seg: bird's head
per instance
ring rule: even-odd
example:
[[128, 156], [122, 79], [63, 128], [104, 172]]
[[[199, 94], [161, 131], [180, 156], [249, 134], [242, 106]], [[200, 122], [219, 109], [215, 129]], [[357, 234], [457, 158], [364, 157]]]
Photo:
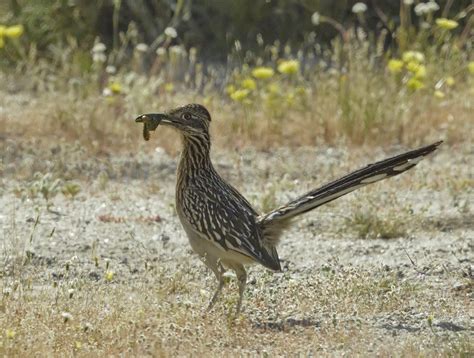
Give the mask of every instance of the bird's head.
[[153, 131], [157, 128], [159, 124], [167, 125], [173, 127], [181, 132], [184, 136], [207, 136], [209, 132], [209, 126], [211, 119], [209, 112], [205, 107], [199, 104], [190, 104], [162, 113], [153, 113], [140, 115], [135, 121], [144, 124], [143, 134], [146, 141], [150, 139], [149, 131]]

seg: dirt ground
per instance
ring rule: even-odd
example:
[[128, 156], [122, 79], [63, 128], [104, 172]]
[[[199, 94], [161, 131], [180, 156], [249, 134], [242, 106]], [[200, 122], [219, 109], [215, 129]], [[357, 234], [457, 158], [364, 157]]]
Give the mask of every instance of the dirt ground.
[[[27, 354], [96, 356], [122, 353], [126, 356], [250, 355], [367, 356], [473, 356], [474, 307], [473, 302], [474, 238], [473, 185], [474, 148], [468, 144], [454, 146], [442, 145], [436, 153], [405, 174], [367, 187], [305, 215], [286, 233], [279, 248], [284, 269], [283, 273], [272, 273], [259, 266], [249, 267], [249, 281], [241, 317], [230, 318], [237, 299], [237, 290], [232, 274], [220, 301], [210, 313], [204, 311], [217, 283], [191, 250], [174, 210], [174, 189], [177, 158], [170, 157], [159, 147], [156, 139], [141, 146], [139, 153], [124, 153], [93, 157], [76, 145], [50, 144], [35, 148], [35, 143], [0, 137], [4, 152], [0, 190], [1, 261], [0, 272], [3, 293], [0, 303], [0, 354], [8, 356]], [[263, 152], [250, 150], [213, 152], [214, 162], [219, 172], [236, 186], [260, 210], [268, 209], [359, 167], [410, 148], [348, 149], [306, 147], [297, 149], [284, 148]], [[76, 183], [79, 191], [76, 196], [71, 183]]]

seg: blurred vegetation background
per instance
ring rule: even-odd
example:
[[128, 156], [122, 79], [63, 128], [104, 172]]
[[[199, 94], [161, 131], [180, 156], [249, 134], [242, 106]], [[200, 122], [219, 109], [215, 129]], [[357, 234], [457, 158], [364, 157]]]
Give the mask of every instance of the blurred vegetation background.
[[[230, 118], [223, 127], [216, 126], [224, 143], [234, 142], [233, 133], [239, 133], [242, 140], [266, 147], [275, 143], [297, 145], [346, 140], [350, 143], [365, 143], [390, 141], [407, 142], [420, 141], [426, 136], [450, 138], [454, 141], [464, 139], [472, 106], [474, 64], [472, 52], [474, 2], [469, 0], [332, 1], [328, 0], [245, 0], [233, 1], [211, 0], [196, 1], [190, 0], [5, 0], [0, 3], [0, 77], [7, 93], [27, 92], [38, 96], [59, 95], [64, 98], [45, 114], [46, 125], [36, 135], [47, 136], [47, 131], [70, 131], [70, 138], [81, 140], [81, 130], [87, 122], [102, 142], [110, 130], [120, 139], [107, 144], [130, 142], [131, 138], [123, 128], [94, 125], [94, 117], [128, 119], [152, 108], [168, 107], [198, 101], [213, 109], [218, 108], [223, 118]], [[81, 101], [102, 101], [94, 104], [96, 111], [76, 120], [66, 119], [68, 110], [60, 105], [85, 107]], [[89, 132], [84, 139], [87, 146]]]
[[[79, 48], [89, 50], [98, 36], [108, 48], [118, 48], [120, 34], [129, 31], [131, 24], [136, 30], [135, 42], [150, 44], [150, 52], [155, 50], [167, 40], [163, 30], [169, 27], [176, 29], [176, 36], [166, 45], [182, 45], [188, 49], [192, 47], [197, 48], [201, 59], [225, 61], [228, 53], [232, 51], [236, 40], [240, 41], [243, 48], [254, 51], [258, 50], [257, 36], [266, 43], [279, 42], [297, 48], [305, 45], [309, 33], [313, 33], [319, 43], [327, 45], [337, 34], [337, 30], [329, 24], [322, 24], [316, 29], [310, 18], [316, 11], [348, 27], [358, 25], [372, 33], [377, 33], [384, 29], [389, 30], [391, 34], [401, 24], [400, 11], [400, 1], [369, 1], [363, 24], [359, 23], [351, 10], [356, 0], [343, 0], [335, 2], [331, 0], [245, 0], [232, 1], [212, 0], [195, 1], [191, 0], [52, 0], [4, 0], [0, 10], [0, 24], [24, 24], [26, 40], [36, 44], [38, 51], [45, 55], [54, 51], [55, 47], [67, 46], [71, 42], [77, 42]], [[457, 14], [473, 3], [469, 0], [444, 0], [438, 1], [443, 17], [453, 14]], [[409, 15], [415, 16], [414, 5]], [[389, 38], [387, 46], [392, 43]]]

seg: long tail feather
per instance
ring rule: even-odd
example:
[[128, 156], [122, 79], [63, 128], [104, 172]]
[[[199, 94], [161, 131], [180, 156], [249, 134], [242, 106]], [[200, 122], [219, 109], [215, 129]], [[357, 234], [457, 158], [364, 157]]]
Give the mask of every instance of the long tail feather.
[[263, 227], [268, 229], [273, 225], [279, 226], [283, 224], [282, 222], [309, 211], [349, 193], [357, 189], [380, 180], [398, 175], [408, 170], [413, 167], [426, 156], [435, 150], [443, 141], [439, 141], [430, 145], [417, 149], [371, 164], [366, 167], [353, 172], [341, 178], [319, 188], [311, 191], [303, 195], [283, 206], [263, 215], [259, 218], [259, 222]]

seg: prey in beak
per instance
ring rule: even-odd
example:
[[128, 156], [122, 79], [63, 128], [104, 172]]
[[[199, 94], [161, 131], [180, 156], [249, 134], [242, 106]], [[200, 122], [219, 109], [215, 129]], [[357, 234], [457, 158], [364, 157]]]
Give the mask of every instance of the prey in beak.
[[166, 114], [143, 114], [141, 115], [135, 119], [135, 122], [139, 123], [143, 123], [143, 137], [147, 142], [150, 138], [150, 131], [155, 131], [158, 126], [161, 122], [162, 120], [166, 118]]

